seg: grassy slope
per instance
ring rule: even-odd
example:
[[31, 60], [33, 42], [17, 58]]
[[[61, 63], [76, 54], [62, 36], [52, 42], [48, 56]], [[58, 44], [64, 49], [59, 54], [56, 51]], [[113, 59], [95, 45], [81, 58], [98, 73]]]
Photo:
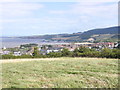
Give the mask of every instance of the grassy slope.
[[3, 73], [3, 88], [25, 88], [29, 87], [36, 88], [59, 88], [76, 88], [95, 87], [117, 87], [118, 81], [118, 74], [117, 76], [118, 70], [118, 60], [112, 59], [105, 59], [87, 58], [61, 58], [58, 60], [54, 60], [48, 61], [50, 60], [44, 61], [45, 60], [37, 61], [27, 61], [11, 63], [3, 63], [3, 69], [2, 67]]

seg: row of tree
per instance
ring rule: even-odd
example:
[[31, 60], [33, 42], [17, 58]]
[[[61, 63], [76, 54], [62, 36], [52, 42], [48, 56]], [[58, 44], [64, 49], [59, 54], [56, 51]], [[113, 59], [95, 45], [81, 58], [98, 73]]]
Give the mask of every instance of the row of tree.
[[120, 49], [111, 49], [105, 48], [99, 51], [94, 50], [96, 49], [91, 49], [83, 47], [79, 47], [81, 48], [77, 48], [72, 52], [67, 49], [63, 49], [62, 52], [59, 52], [55, 53], [57, 52], [52, 52], [47, 55], [50, 57], [91, 57], [106, 58], [120, 58]]
[[65, 48], [60, 52], [51, 52], [48, 54], [44, 55], [40, 54], [36, 46], [34, 49], [34, 51], [32, 56], [30, 55], [23, 55], [19, 56], [7, 55], [2, 55], [2, 59], [8, 59], [23, 58], [46, 58], [61, 57], [91, 57], [106, 58], [120, 58], [120, 49], [116, 48], [115, 49], [111, 49], [105, 48], [99, 51], [94, 50], [96, 49], [90, 49], [82, 46], [78, 48], [77, 48], [73, 51], [72, 52]]

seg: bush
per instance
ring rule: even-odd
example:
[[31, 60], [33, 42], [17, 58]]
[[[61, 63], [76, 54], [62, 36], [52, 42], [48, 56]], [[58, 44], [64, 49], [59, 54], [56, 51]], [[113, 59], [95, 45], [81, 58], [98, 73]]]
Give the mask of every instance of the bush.
[[112, 50], [107, 48], [105, 48], [101, 50], [101, 57], [110, 58], [112, 58]]
[[61, 56], [66, 57], [67, 57], [71, 56], [71, 52], [67, 49], [65, 47], [61, 52]]
[[15, 59], [16, 57], [12, 55], [2, 55], [2, 59]]
[[53, 57], [51, 58], [58, 57], [95, 57], [110, 58], [120, 58], [120, 50], [118, 48], [112, 49], [105, 48], [100, 51], [97, 51], [93, 49], [91, 49], [84, 47], [78, 47], [80, 48], [76, 48], [73, 52], [71, 52], [67, 49], [65, 48], [60, 52], [50, 52], [49, 54], [45, 55], [43, 55], [39, 54], [37, 48], [34, 49], [33, 56], [27, 55], [18, 56], [8, 55], [2, 55], [2, 59], [9, 59], [24, 58], [48, 58], [46, 57], [50, 58]]
[[112, 52], [112, 58], [119, 58], [120, 60], [120, 49], [113, 49]]
[[47, 57], [61, 57], [63, 55], [59, 52], [49, 52], [51, 53], [47, 54]]
[[30, 55], [23, 55], [19, 56], [19, 58], [32, 58], [32, 56]]

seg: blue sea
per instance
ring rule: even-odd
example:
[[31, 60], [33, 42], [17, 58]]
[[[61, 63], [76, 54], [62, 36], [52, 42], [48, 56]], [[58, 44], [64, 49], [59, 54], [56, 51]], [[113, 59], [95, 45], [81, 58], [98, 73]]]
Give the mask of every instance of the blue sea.
[[[3, 47], [9, 48], [18, 47], [23, 44], [35, 43], [39, 45], [48, 44], [52, 45], [55, 44], [66, 44], [63, 42], [64, 43], [60, 42], [52, 42], [54, 41], [50, 42], [47, 42], [41, 39], [29, 39], [15, 38], [3, 37], [1, 38], [0, 36], [0, 40], [1, 44], [0, 45], [3, 49]], [[2, 45], [3, 46], [1, 46], [1, 45]]]
[[9, 38], [5, 37], [3, 38], [4, 37], [0, 38], [1, 39], [2, 47], [10, 48], [14, 47], [19, 46], [22, 44], [34, 43], [38, 43], [37, 44], [43, 43], [41, 39], [29, 39], [15, 38]]

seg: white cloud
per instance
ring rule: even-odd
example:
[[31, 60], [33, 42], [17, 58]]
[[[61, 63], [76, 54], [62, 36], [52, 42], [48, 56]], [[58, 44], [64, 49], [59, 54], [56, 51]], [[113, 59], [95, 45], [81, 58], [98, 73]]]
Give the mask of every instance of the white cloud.
[[1, 8], [2, 10], [2, 16], [5, 17], [9, 17], [22, 16], [28, 15], [32, 13], [32, 11], [40, 9], [44, 7], [42, 4], [30, 3], [3, 3], [1, 7], [3, 8]]
[[87, 2], [85, 3], [90, 2], [118, 2], [120, 0], [76, 0], [79, 2]]
[[59, 11], [58, 11], [53, 10], [49, 11], [49, 13], [54, 14], [65, 14], [67, 12], [65, 11], [61, 11], [63, 10]]
[[[100, 0], [103, 2], [97, 2], [95, 1], [91, 2], [89, 1], [91, 0], [85, 0], [89, 2], [85, 2], [82, 0], [82, 1], [75, 4], [73, 4], [69, 6], [65, 6], [69, 9], [66, 10], [66, 8], [62, 7], [61, 10], [57, 10], [53, 8], [53, 10], [48, 11], [49, 10], [48, 8], [50, 7], [44, 8], [45, 12], [40, 13], [40, 9], [44, 7], [44, 5], [37, 3], [16, 3], [3, 3], [2, 6], [2, 13], [4, 17], [1, 21], [0, 19], [0, 23], [8, 23], [3, 25], [6, 25], [11, 26], [11, 28], [14, 28], [14, 26], [18, 27], [18, 30], [28, 30], [33, 29], [33, 31], [38, 29], [39, 30], [46, 30], [48, 33], [48, 30], [52, 30], [58, 32], [59, 30], [61, 31], [62, 29], [67, 30], [73, 28], [73, 30], [82, 28], [82, 29], [86, 30], [90, 28], [95, 28], [101, 26], [111, 26], [114, 24], [115, 26], [115, 21], [113, 20], [117, 19], [117, 3], [112, 3], [104, 2], [105, 0]], [[114, 2], [117, 0], [110, 0], [108, 1]], [[30, 17], [26, 17], [24, 16], [29, 16], [30, 14]], [[47, 12], [49, 13], [47, 15], [46, 11]], [[54, 15], [52, 17], [51, 13], [52, 14]], [[13, 17], [11, 18], [8, 17]], [[100, 20], [97, 19], [102, 19]], [[49, 14], [50, 12], [51, 14]], [[72, 16], [73, 14], [73, 18]], [[7, 26], [3, 26], [5, 27]], [[37, 12], [34, 12], [35, 11]], [[35, 15], [32, 15], [33, 14]], [[37, 14], [39, 15], [36, 15]], [[24, 17], [21, 17], [22, 16]], [[95, 19], [97, 20], [94, 20]], [[114, 23], [111, 23], [112, 22]]]
[[73, 4], [73, 8], [72, 13], [76, 13], [77, 14], [91, 16], [95, 16], [100, 17], [98, 16], [102, 17], [106, 17], [106, 18], [110, 17], [110, 18], [116, 15], [117, 15], [118, 9], [117, 11], [118, 7], [117, 3], [110, 4], [108, 3], [98, 3], [92, 2], [90, 3], [81, 3], [74, 5]]
[[[117, 18], [118, 12], [118, 4], [116, 3], [102, 2], [81, 2], [83, 1], [79, 2], [80, 3], [70, 5], [71, 9], [66, 11], [65, 10], [55, 11], [50, 11], [49, 13], [55, 14], [59, 14], [59, 15], [63, 14], [63, 15], [67, 14], [65, 15], [69, 14], [67, 15], [72, 14], [70, 15], [74, 14], [79, 15], [77, 16], [81, 19], [83, 18], [85, 21], [86, 23], [85, 17], [86, 19], [98, 17], [99, 18], [106, 18], [113, 19], [111, 18], [115, 19], [116, 16]], [[109, 0], [112, 1], [116, 1], [114, 0]], [[89, 0], [85, 0], [87, 1]], [[91, 0], [93, 1], [95, 0]]]
[[10, 23], [18, 21], [13, 19], [11, 19], [13, 20], [9, 19], [2, 19], [1, 18], [0, 23]]
[[0, 2], [118, 2], [120, 0], [0, 0]]
[[0, 0], [0, 3], [7, 2], [20, 2], [20, 0]]
[[41, 23], [66, 23], [71, 24], [76, 23], [76, 20], [72, 19], [64, 18], [57, 18], [53, 17], [55, 18], [49, 17], [43, 17], [41, 18], [29, 18], [15, 19], [2, 19], [1, 18], [0, 23], [24, 23], [29, 24], [30, 23], [34, 24]]
[[0, 30], [2, 30], [2, 28], [4, 27], [0, 26]]
[[[88, 24], [90, 26], [92, 25], [94, 28], [97, 27], [95, 28], [99, 27], [112, 26], [113, 22], [112, 24], [113, 21], [115, 25], [115, 22], [117, 26], [117, 22], [118, 16], [117, 18], [118, 14], [118, 4], [116, 3], [111, 3], [99, 2], [101, 3], [96, 2], [82, 3], [81, 2], [77, 4], [72, 6], [73, 7], [71, 11], [73, 15], [74, 14], [78, 14], [81, 21], [82, 22]], [[103, 22], [102, 23], [102, 24], [99, 23]]]
[[[102, 2], [79, 2], [75, 4], [70, 5], [70, 9], [69, 10], [51, 11], [53, 12], [52, 14], [60, 15], [62, 14], [64, 16], [68, 16], [70, 22], [71, 20], [73, 24], [69, 24], [72, 25], [75, 27], [81, 28], [79, 27], [86, 29], [86, 30], [92, 28], [97, 28], [109, 26], [113, 26], [117, 25], [118, 13], [118, 3], [114, 1], [116, 0], [110, 0], [112, 2], [105, 2], [102, 0], [100, 1]], [[71, 15], [70, 17], [72, 18], [69, 18], [69, 16], [70, 14]], [[73, 18], [71, 17], [73, 14]], [[89, 0], [85, 0], [87, 1]], [[105, 0], [107, 1], [109, 0], [107, 0]], [[62, 13], [59, 13], [60, 12]]]

